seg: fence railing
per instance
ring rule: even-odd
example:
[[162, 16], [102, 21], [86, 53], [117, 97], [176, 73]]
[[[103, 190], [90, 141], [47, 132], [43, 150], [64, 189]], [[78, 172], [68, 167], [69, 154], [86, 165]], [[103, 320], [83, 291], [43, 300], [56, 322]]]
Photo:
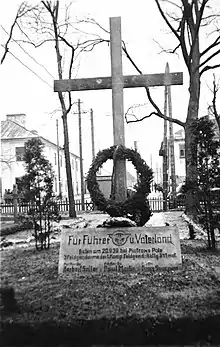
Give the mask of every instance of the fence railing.
[[[69, 210], [69, 203], [67, 198], [66, 200], [62, 201], [60, 201], [57, 203], [59, 212], [68, 212]], [[84, 211], [92, 211], [94, 208], [94, 204], [90, 201], [86, 200], [84, 203]], [[83, 211], [82, 204], [81, 200], [76, 200], [75, 203], [75, 208], [76, 212]]]
[[[0, 206], [0, 210], [2, 215], [8, 214], [13, 216], [14, 212], [14, 204], [12, 203], [1, 203]], [[17, 208], [18, 213], [26, 214], [34, 206], [29, 203], [19, 202], [18, 201]], [[57, 203], [58, 209], [60, 213], [68, 212], [69, 210], [69, 203], [67, 199], [66, 200], [58, 201]], [[86, 200], [84, 203], [84, 210], [87, 211], [91, 211], [94, 209], [93, 204], [91, 201]], [[80, 200], [76, 200], [75, 203], [75, 208], [77, 212], [82, 211], [82, 204]]]
[[159, 212], [163, 211], [163, 198], [161, 197], [155, 197], [153, 198], [148, 198], [148, 200], [150, 207], [153, 212]]
[[[159, 212], [163, 211], [163, 197], [155, 197], [151, 198], [148, 198], [149, 203], [150, 207], [153, 212]], [[177, 198], [174, 204], [173, 202], [168, 200], [167, 203], [168, 210], [175, 209], [184, 210], [185, 208], [185, 198]], [[13, 203], [0, 203], [0, 211], [2, 215], [13, 215], [14, 213], [14, 207]], [[18, 213], [22, 213], [27, 214], [30, 209], [30, 208], [34, 206], [29, 203], [19, 202], [18, 201], [17, 208]], [[58, 209], [61, 214], [69, 211], [69, 204], [68, 199], [64, 200], [60, 200], [57, 202], [58, 208]], [[94, 209], [94, 204], [90, 201], [92, 200], [85, 200], [84, 205], [84, 211], [93, 211]], [[75, 208], [76, 212], [83, 211], [82, 206], [81, 200], [75, 200]], [[220, 198], [217, 205], [216, 203], [216, 206], [220, 207]], [[200, 205], [203, 209], [203, 202], [200, 202]]]
[[[154, 212], [158, 212], [163, 211], [163, 198], [161, 197], [157, 197], [153, 198], [148, 198], [151, 210]], [[0, 204], [1, 214], [4, 215], [13, 215], [14, 211], [14, 207], [13, 203], [2, 203]], [[64, 200], [57, 201], [58, 209], [61, 214], [69, 211], [69, 204], [68, 199]], [[20, 213], [24, 213], [24, 214], [28, 213], [29, 209], [32, 207], [30, 203], [18, 202], [17, 209], [19, 214]], [[86, 200], [84, 203], [84, 211], [93, 211], [94, 209], [94, 205], [90, 200]], [[75, 206], [76, 212], [82, 211], [82, 205], [81, 200], [75, 200]]]

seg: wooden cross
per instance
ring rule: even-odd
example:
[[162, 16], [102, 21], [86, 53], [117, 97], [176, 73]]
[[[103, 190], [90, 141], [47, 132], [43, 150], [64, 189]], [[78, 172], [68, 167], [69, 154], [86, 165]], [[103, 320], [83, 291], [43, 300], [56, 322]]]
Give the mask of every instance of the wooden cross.
[[[165, 74], [163, 73], [159, 74], [135, 75], [123, 76], [122, 69], [122, 54], [121, 31], [121, 17], [110, 18], [110, 37], [111, 59], [111, 69], [112, 77], [101, 77], [77, 79], [55, 80], [54, 83], [54, 92], [80, 91], [91, 90], [112, 89], [113, 126], [114, 145], [125, 145], [124, 124], [123, 88], [147, 87], [171, 85], [178, 85], [183, 84], [183, 74], [178, 72], [176, 73]], [[115, 201], [121, 201], [125, 200], [127, 196], [126, 189], [126, 169], [124, 160], [120, 160], [115, 163], [114, 171], [115, 177]]]

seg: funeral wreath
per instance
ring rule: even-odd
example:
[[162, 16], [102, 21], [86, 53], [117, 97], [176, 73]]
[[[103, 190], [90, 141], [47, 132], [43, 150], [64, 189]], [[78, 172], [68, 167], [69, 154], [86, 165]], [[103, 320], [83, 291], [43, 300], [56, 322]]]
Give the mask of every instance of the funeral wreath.
[[[112, 217], [127, 217], [135, 221], [138, 226], [143, 226], [149, 219], [152, 214], [150, 208], [147, 196], [150, 192], [150, 187], [153, 177], [153, 173], [146, 163], [141, 157], [137, 150], [132, 150], [121, 145], [119, 146], [112, 146], [109, 148], [98, 152], [91, 165], [86, 180], [88, 189], [92, 200], [95, 206], [100, 210], [108, 213]], [[134, 166], [137, 172], [138, 180], [135, 193], [124, 201], [119, 202], [112, 199], [106, 199], [104, 195], [101, 191], [96, 176], [97, 172], [109, 158], [115, 161], [119, 159], [125, 159], [131, 162]]]

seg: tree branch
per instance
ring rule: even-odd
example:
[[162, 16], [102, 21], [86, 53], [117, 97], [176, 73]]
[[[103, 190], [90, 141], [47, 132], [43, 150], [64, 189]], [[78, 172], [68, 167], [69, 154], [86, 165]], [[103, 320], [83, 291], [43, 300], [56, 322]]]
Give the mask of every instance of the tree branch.
[[8, 47], [10, 42], [12, 38], [14, 28], [17, 22], [17, 20], [19, 17], [20, 12], [23, 5], [23, 2], [19, 7], [19, 8], [16, 15], [13, 23], [11, 27], [8, 39], [4, 47], [5, 49], [5, 51], [1, 60], [1, 64], [3, 64], [4, 61], [9, 50], [9, 48]]
[[[157, 105], [152, 98], [149, 87], [146, 84], [145, 88], [147, 95], [148, 99], [153, 107], [155, 108], [157, 112], [153, 112], [152, 114], [156, 114], [157, 116], [166, 120], [168, 120], [184, 127], [185, 127], [185, 123], [177, 119], [174, 119], [166, 116], [162, 113], [160, 109]], [[123, 44], [122, 48], [126, 55], [129, 60], [135, 68], [141, 75], [143, 74], [142, 72], [134, 62], [127, 50], [126, 46], [123, 40]], [[145, 119], [146, 117], [142, 118]]]
[[192, 37], [192, 41], [190, 46], [191, 46], [189, 54], [189, 61], [191, 61], [196, 41], [198, 38], [199, 31], [203, 14], [205, 6], [208, 0], [204, 0], [201, 5], [200, 10], [199, 10], [197, 2], [193, 2], [192, 5], [192, 7], [194, 3], [196, 17], [196, 21], [195, 23], [191, 23], [191, 29]]
[[176, 31], [170, 23], [164, 13], [160, 5], [158, 0], [155, 0], [157, 6], [161, 15], [168, 26], [173, 33], [180, 42], [180, 37], [177, 33]]
[[110, 40], [100, 39], [97, 39], [93, 40], [89, 40], [79, 43], [78, 42], [78, 47], [82, 46], [82, 49], [81, 47], [80, 52], [88, 52], [92, 51], [95, 47], [97, 45], [101, 43], [105, 42], [109, 44]]
[[154, 111], [152, 112], [148, 115], [144, 116], [141, 118], [136, 118], [135, 116], [135, 120], [128, 120], [126, 115], [126, 117], [125, 117], [127, 125], [129, 123], [133, 123], [142, 121], [147, 118], [149, 118], [153, 115], [159, 116], [158, 117], [168, 121], [171, 122], [175, 123], [185, 128], [185, 123], [177, 119], [168, 117], [168, 116], [163, 115], [165, 114], [158, 113]]
[[138, 72], [139, 74], [143, 74], [142, 72], [135, 63], [128, 52], [124, 41], [122, 41], [122, 49], [124, 52], [126, 56], [129, 60], [131, 63], [135, 68]]
[[[155, 0], [157, 6], [162, 17], [167, 25], [178, 40], [179, 41], [183, 56], [184, 60], [189, 71], [190, 71], [190, 63], [189, 56], [187, 50], [185, 39], [185, 29], [186, 17], [183, 15], [178, 27], [176, 31], [167, 18], [159, 3], [159, 0]], [[182, 1], [184, 6], [185, 6], [185, 1]], [[186, 10], [185, 7], [184, 8], [184, 12]], [[180, 34], [177, 33], [180, 31]]]
[[201, 51], [200, 57], [202, 57], [204, 55], [213, 48], [214, 48], [218, 45], [220, 44], [220, 40], [219, 42], [220, 38], [220, 34], [213, 43], [209, 46], [202, 52]]
[[216, 83], [215, 78], [214, 76], [213, 85], [213, 98], [212, 103], [213, 109], [213, 113], [215, 117], [216, 121], [218, 125], [219, 131], [220, 133], [220, 113], [218, 113], [216, 103], [217, 93], [218, 89]]
[[220, 49], [215, 52], [204, 61], [199, 65], [199, 68], [203, 66], [204, 65], [214, 57], [220, 53]]
[[75, 54], [75, 50], [74, 46], [67, 41], [63, 36], [59, 35], [58, 36], [71, 50], [71, 55], [69, 69], [69, 74], [68, 78], [71, 79], [71, 75], [73, 63]]
[[158, 43], [156, 44], [160, 47], [161, 51], [160, 53], [159, 51], [159, 54], [164, 53], [172, 54], [176, 54], [178, 56], [180, 55], [175, 51], [179, 50], [177, 49], [181, 47], [180, 43], [178, 43], [178, 44], [175, 48], [171, 49], [166, 49], [162, 46], [161, 46], [159, 42], [154, 39], [152, 40], [156, 43]]
[[183, 56], [184, 60], [189, 72], [190, 72], [190, 63], [189, 56], [187, 50], [185, 39], [185, 25], [186, 21], [183, 15], [180, 25], [180, 43]]
[[217, 108], [216, 104], [217, 98], [217, 94], [220, 89], [220, 87], [219, 82], [217, 85], [216, 78], [215, 74], [213, 74], [213, 89], [210, 88], [210, 89], [213, 94], [212, 104], [208, 106], [208, 116], [210, 112], [214, 117], [216, 121], [219, 131], [219, 135], [220, 133], [220, 112], [219, 114]]
[[129, 120], [127, 119], [127, 115], [125, 115], [125, 119], [127, 124], [132, 123], [140, 122], [144, 120], [145, 119], [149, 118], [153, 115], [159, 115], [155, 112], [151, 112], [150, 114], [145, 116], [141, 118], [137, 118], [134, 114], [133, 116], [136, 118], [133, 120]]
[[220, 67], [220, 64], [215, 64], [217, 65], [210, 66], [208, 65], [203, 68], [200, 72], [200, 76], [205, 72], [209, 70], [212, 70]]

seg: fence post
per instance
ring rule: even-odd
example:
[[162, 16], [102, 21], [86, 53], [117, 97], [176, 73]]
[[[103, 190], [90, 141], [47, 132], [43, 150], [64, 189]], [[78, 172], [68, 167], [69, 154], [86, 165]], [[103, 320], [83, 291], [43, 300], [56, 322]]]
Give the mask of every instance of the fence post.
[[17, 186], [15, 183], [13, 186], [13, 197], [14, 213], [14, 223], [18, 222], [17, 221], [18, 213], [18, 201]]
[[68, 199], [66, 197], [66, 211], [69, 211]]

